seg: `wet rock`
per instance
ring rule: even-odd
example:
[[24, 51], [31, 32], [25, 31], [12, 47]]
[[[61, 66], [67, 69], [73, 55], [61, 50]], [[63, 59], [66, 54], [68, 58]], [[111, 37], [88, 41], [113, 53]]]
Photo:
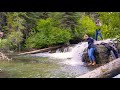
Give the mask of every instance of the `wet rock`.
[[116, 45], [117, 47], [119, 54], [120, 52], [120, 42]]
[[120, 52], [120, 38], [116, 39], [114, 41], [116, 47], [118, 51], [119, 54]]

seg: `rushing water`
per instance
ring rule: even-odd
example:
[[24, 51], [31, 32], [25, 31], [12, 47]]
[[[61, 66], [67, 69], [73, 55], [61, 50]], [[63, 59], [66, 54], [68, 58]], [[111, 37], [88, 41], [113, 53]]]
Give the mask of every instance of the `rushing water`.
[[[84, 50], [88, 47], [88, 43], [86, 42], [82, 42], [77, 44], [76, 45], [65, 48], [63, 52], [60, 51], [60, 49], [57, 49], [55, 53], [48, 53], [50, 52], [43, 53], [31, 54], [31, 56], [36, 57], [46, 57], [50, 59], [54, 62], [58, 61], [57, 62], [57, 64], [61, 65], [60, 67], [61, 69], [54, 73], [61, 72], [63, 72], [63, 74], [68, 73], [69, 75], [78, 76], [88, 72], [94, 69], [95, 68], [90, 68], [89, 66], [89, 68], [84, 65], [86, 64], [82, 62], [82, 57]], [[96, 44], [100, 44], [102, 42], [107, 42], [105, 43], [112, 42], [110, 39], [106, 39], [108, 40], [99, 41], [95, 41]]]
[[90, 71], [92, 69], [85, 66], [83, 65], [85, 65], [82, 61], [82, 56], [83, 52], [87, 47], [88, 46], [87, 42], [83, 42], [78, 44], [77, 44], [73, 46], [67, 47], [66, 47], [62, 53], [60, 50], [61, 49], [57, 49], [55, 53], [48, 53], [50, 52], [43, 53], [31, 54], [32, 57], [41, 57], [45, 58], [46, 57], [53, 61], [53, 63], [56, 63], [60, 65], [60, 69], [55, 71], [52, 71], [56, 74], [61, 73], [61, 74], [65, 74], [67, 78], [68, 77], [70, 76], [75, 77]]
[[83, 65], [84, 63], [82, 61], [82, 56], [83, 52], [87, 47], [88, 46], [87, 42], [83, 42], [81, 43], [80, 43], [72, 47], [68, 47], [67, 46], [68, 50], [67, 52], [66, 47], [64, 51], [65, 52], [60, 52], [59, 49], [55, 51], [57, 52], [55, 53], [51, 53], [47, 52], [45, 53], [31, 54], [31, 56], [44, 57], [48, 57], [52, 59], [61, 59], [64, 61], [60, 63], [71, 65], [74, 66], [79, 65]]
[[120, 74], [117, 75], [112, 78], [120, 78]]
[[[13, 61], [9, 62], [1, 62], [0, 60], [0, 69], [1, 69], [6, 72], [1, 75], [4, 75], [5, 73], [9, 73], [10, 75], [11, 76], [7, 75], [7, 77], [15, 77], [20, 78], [18, 77], [41, 78], [72, 78], [77, 77], [90, 71], [96, 68], [86, 67], [85, 63], [82, 62], [82, 56], [83, 52], [87, 47], [88, 46], [87, 42], [82, 42], [75, 45], [64, 48], [64, 50], [57, 49], [55, 53], [50, 53], [50, 51], [43, 53], [32, 54], [19, 57], [15, 57]], [[94, 42], [98, 44], [102, 42], [110, 42], [109, 38], [108, 40]]]
[[[19, 78], [23, 77], [41, 78], [71, 78], [78, 77], [78, 76], [88, 72], [92, 70], [92, 68], [87, 68], [89, 67], [84, 66], [84, 64], [81, 59], [82, 59], [82, 55], [83, 51], [87, 48], [87, 42], [83, 42], [69, 47], [64, 48], [63, 52], [59, 49], [54, 53], [50, 53], [49, 51], [44, 53], [40, 53], [28, 55], [18, 57], [18, 56], [13, 58], [13, 61], [9, 62], [3, 61], [5, 62], [0, 61], [0, 69], [2, 69], [2, 71], [6, 71], [1, 74], [0, 73], [0, 77], [15, 77]], [[5, 72], [6, 76], [4, 75]]]
[[[61, 52], [59, 48], [58, 50], [57, 48], [56, 53], [48, 53], [50, 52], [43, 53], [31, 54], [31, 56], [42, 57], [48, 57], [52, 59], [61, 59], [65, 61], [61, 62], [62, 63], [75, 66], [76, 65], [84, 65], [84, 63], [82, 61], [82, 57], [84, 50], [88, 47], [88, 43], [86, 42], [82, 42], [80, 43], [79, 43], [71, 47], [69, 47], [65, 48], [63, 52]], [[95, 40], [95, 44], [100, 44], [102, 42], [107, 42], [105, 43], [112, 42], [111, 39], [106, 39], [108, 40], [96, 41]]]

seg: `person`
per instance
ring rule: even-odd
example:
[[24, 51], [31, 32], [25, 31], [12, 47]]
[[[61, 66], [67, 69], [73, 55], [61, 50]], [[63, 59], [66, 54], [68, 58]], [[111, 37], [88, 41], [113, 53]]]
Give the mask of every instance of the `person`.
[[84, 36], [85, 41], [86, 39], [88, 43], [88, 54], [90, 61], [91, 62], [87, 64], [89, 65], [95, 65], [96, 63], [94, 54], [95, 50], [94, 39], [88, 36], [90, 35], [86, 34]]
[[102, 25], [99, 19], [97, 19], [96, 22], [97, 30], [96, 28], [95, 37], [96, 42], [98, 40], [98, 36], [100, 36], [102, 40], [103, 40], [101, 32], [101, 27]]
[[0, 29], [0, 38], [4, 37], [3, 36], [3, 33]]

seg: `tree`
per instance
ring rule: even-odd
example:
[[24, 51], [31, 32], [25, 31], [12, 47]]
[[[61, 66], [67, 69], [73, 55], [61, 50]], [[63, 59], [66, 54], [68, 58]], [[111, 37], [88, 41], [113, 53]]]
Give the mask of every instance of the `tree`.
[[3, 27], [6, 23], [6, 17], [5, 19], [6, 12], [0, 12], [0, 30], [2, 30], [2, 25]]
[[[64, 30], [54, 26], [54, 23], [52, 18], [47, 18], [46, 20], [44, 19], [39, 19], [39, 20], [36, 24], [35, 30], [33, 30], [33, 34], [32, 32], [30, 36], [26, 41], [26, 47], [29, 48], [42, 48], [55, 45], [67, 43], [71, 38], [69, 30], [65, 29], [67, 30], [64, 29]], [[36, 29], [37, 31], [37, 32], [35, 31]]]
[[[120, 33], [120, 24], [119, 26], [120, 18], [120, 13], [118, 12], [0, 12], [0, 29], [4, 34], [2, 39], [0, 40], [3, 42], [2, 45], [3, 46], [9, 45], [11, 49], [12, 48], [18, 48], [18, 45], [21, 45], [24, 50], [26, 48], [24, 48], [26, 44], [29, 46], [37, 48], [48, 47], [48, 46], [57, 45], [62, 43], [66, 43], [66, 41], [71, 42], [77, 42], [81, 41], [82, 38], [85, 33], [88, 33], [92, 36], [90, 37], [94, 37], [96, 28], [95, 23], [96, 18], [100, 18], [102, 25], [101, 31], [102, 31], [103, 38], [114, 38], [119, 36], [118, 33]], [[27, 44], [28, 41], [29, 45]], [[34, 41], [37, 40], [39, 41]]]
[[117, 36], [119, 32], [120, 34], [120, 27], [119, 22], [120, 24], [120, 13], [118, 12], [100, 12], [97, 14], [101, 15], [99, 17], [101, 20], [103, 24], [102, 29], [102, 31], [104, 38], [115, 38], [116, 34]]
[[25, 23], [26, 30], [25, 28], [23, 32], [24, 34], [24, 38], [26, 39], [29, 35], [35, 26], [37, 21], [40, 19], [45, 19], [49, 17], [49, 12], [26, 12], [26, 16], [24, 16], [25, 21], [26, 19], [26, 25]]
[[83, 15], [81, 19], [79, 20], [79, 24], [82, 26], [80, 28], [82, 33], [84, 34], [89, 33], [91, 37], [94, 37], [94, 35], [96, 28], [95, 23], [89, 16]]
[[15, 48], [13, 47], [18, 47], [18, 46], [22, 40], [23, 39], [22, 36], [23, 38], [22, 30], [26, 29], [25, 28], [24, 24], [25, 22], [24, 18], [22, 16], [26, 15], [25, 14], [25, 12], [7, 12], [6, 15], [6, 23], [7, 25], [5, 27], [5, 31], [6, 29], [8, 33], [7, 34], [7, 38], [6, 36], [8, 43], [9, 41], [9, 46]]
[[74, 33], [75, 26], [77, 25], [77, 22], [80, 17], [81, 17], [81, 13], [77, 12], [64, 12], [62, 16], [61, 22], [61, 26], [65, 28], [70, 28], [73, 33]]

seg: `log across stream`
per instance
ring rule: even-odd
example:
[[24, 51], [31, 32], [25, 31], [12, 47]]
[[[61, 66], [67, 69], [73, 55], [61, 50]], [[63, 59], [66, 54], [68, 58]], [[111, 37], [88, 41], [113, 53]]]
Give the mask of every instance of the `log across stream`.
[[112, 61], [104, 65], [99, 67], [94, 70], [87, 73], [76, 78], [110, 78], [118, 74], [119, 72], [120, 74], [120, 58], [117, 59]]

